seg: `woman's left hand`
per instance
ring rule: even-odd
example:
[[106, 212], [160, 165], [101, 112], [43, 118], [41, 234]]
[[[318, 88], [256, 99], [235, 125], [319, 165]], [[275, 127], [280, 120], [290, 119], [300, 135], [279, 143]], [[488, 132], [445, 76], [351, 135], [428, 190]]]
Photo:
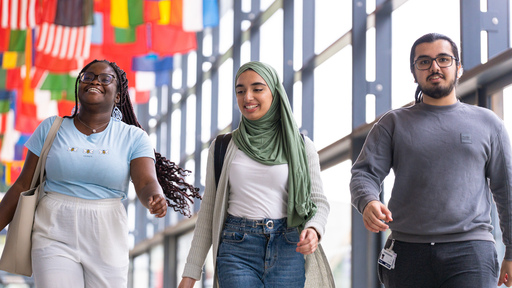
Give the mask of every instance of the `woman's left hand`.
[[150, 213], [155, 215], [155, 217], [160, 218], [164, 217], [166, 215], [167, 209], [167, 203], [165, 197], [161, 194], [157, 194], [149, 197], [148, 202], [149, 209]]
[[311, 228], [306, 228], [301, 232], [300, 236], [300, 240], [298, 244], [297, 245], [296, 251], [302, 254], [306, 255], [314, 253], [318, 246], [318, 235], [315, 229]]

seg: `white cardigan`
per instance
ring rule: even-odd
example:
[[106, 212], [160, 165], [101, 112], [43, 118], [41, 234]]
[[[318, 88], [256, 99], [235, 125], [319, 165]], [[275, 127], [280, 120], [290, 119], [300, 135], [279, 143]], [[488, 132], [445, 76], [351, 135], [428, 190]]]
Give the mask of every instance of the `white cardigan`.
[[[209, 250], [213, 246], [213, 265], [216, 266], [216, 258], [220, 241], [220, 237], [227, 214], [227, 210], [229, 194], [228, 181], [229, 169], [238, 149], [234, 141], [230, 141], [226, 153], [217, 191], [215, 187], [214, 154], [215, 140], [210, 146], [207, 167], [205, 190], [197, 219], [191, 246], [182, 276], [199, 280], [201, 278], [202, 268]], [[323, 186], [320, 174], [320, 168], [318, 154], [313, 143], [309, 138], [305, 136], [305, 144], [311, 178], [311, 198], [318, 208], [316, 214], [306, 223], [305, 228], [312, 227], [318, 232], [321, 238], [324, 233], [330, 206], [323, 192]], [[326, 288], [335, 287], [331, 269], [320, 244], [314, 254], [305, 255], [306, 281], [305, 287], [317, 288], [321, 287]], [[213, 288], [218, 288], [217, 274], [215, 269], [214, 283]]]

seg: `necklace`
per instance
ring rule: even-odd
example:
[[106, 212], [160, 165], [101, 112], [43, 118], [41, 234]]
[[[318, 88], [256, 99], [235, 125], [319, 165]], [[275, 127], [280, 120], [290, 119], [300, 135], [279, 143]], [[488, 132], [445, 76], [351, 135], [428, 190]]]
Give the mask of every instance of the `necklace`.
[[88, 128], [92, 130], [92, 133], [96, 133], [97, 131], [98, 130], [106, 126], [110, 121], [107, 122], [103, 124], [96, 128], [93, 128], [83, 122], [80, 118], [81, 117], [77, 115], [77, 118], [79, 121], [80, 122]]

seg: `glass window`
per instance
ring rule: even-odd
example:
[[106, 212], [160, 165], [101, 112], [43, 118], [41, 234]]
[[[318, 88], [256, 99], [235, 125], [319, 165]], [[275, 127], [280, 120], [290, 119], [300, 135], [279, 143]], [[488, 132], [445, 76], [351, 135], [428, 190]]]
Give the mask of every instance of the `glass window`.
[[352, 93], [351, 62], [352, 64], [351, 49], [347, 47], [336, 54], [327, 61], [315, 69], [315, 76], [314, 95], [304, 95], [301, 97], [315, 97], [314, 105], [315, 105], [314, 119], [315, 143], [318, 150], [323, 148], [342, 138], [350, 133], [352, 129], [351, 119], [352, 111]]
[[315, 53], [319, 54], [320, 53], [332, 44], [343, 35], [352, 29], [352, 1], [326, 0], [315, 1], [315, 47]]
[[162, 244], [161, 244], [152, 248], [150, 252], [151, 258], [150, 269], [149, 274], [150, 272], [150, 288], [164, 288], [164, 248]]
[[260, 33], [261, 38], [260, 45], [261, 45], [260, 49], [261, 61], [265, 62], [274, 67], [282, 79], [283, 53], [276, 53], [276, 51], [283, 51], [283, 10], [279, 9], [261, 26]]
[[132, 287], [142, 288], [149, 287], [149, 255], [146, 253], [140, 255], [135, 257], [133, 261], [133, 283]]
[[351, 216], [352, 210], [350, 193], [349, 189], [351, 161], [346, 161], [321, 172], [324, 186], [324, 192], [330, 204], [330, 212], [324, 236], [321, 243], [328, 259], [334, 276], [337, 287], [350, 287], [351, 273]]
[[[190, 249], [193, 235], [193, 230], [181, 235], [177, 239], [177, 246], [176, 259], [177, 275], [178, 275], [177, 279], [176, 288], [181, 280], [181, 276], [183, 272], [188, 254]], [[202, 281], [197, 281], [193, 288], [203, 288]]]
[[[443, 34], [451, 38], [458, 45], [460, 53], [460, 14], [459, 1], [432, 0], [427, 2], [423, 1], [408, 1], [392, 13], [392, 108], [398, 108], [414, 101], [414, 95], [417, 86], [411, 73], [409, 61], [411, 48], [414, 42], [420, 37], [425, 34], [434, 32]], [[430, 11], [431, 7], [442, 7], [448, 11], [453, 11], [449, 17], [432, 13], [417, 13], [420, 11]], [[406, 25], [415, 25], [411, 32], [404, 33]]]

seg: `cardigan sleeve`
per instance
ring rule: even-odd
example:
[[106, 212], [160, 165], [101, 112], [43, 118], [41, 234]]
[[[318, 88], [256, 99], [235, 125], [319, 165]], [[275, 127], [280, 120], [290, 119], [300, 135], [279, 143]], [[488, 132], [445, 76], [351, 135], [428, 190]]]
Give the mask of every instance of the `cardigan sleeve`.
[[318, 153], [314, 145], [313, 141], [309, 138], [305, 137], [306, 154], [307, 154], [309, 169], [311, 180], [311, 198], [317, 207], [317, 211], [313, 217], [305, 224], [305, 228], [313, 228], [317, 231], [319, 235], [320, 240], [323, 236], [325, 231], [325, 227], [327, 222], [328, 215], [330, 211], [330, 206], [328, 201], [323, 191], [323, 185], [321, 177], [319, 158]]
[[204, 265], [207, 255], [212, 245], [212, 231], [215, 205], [216, 189], [214, 171], [214, 153], [215, 141], [213, 141], [209, 149], [209, 153], [207, 163], [207, 167], [205, 191], [203, 197], [197, 219], [190, 250], [187, 259], [182, 277], [189, 277], [198, 280], [201, 278], [202, 269]]

